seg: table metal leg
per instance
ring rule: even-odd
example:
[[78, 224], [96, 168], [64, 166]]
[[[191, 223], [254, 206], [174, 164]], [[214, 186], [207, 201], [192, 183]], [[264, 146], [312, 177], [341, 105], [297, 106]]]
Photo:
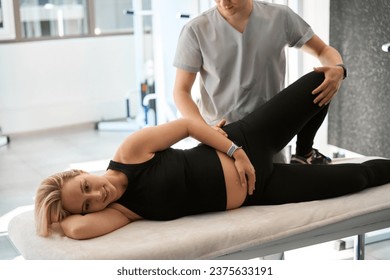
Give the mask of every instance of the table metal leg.
[[357, 260], [364, 260], [365, 256], [365, 234], [360, 234], [356, 236], [355, 235], [354, 246], [354, 259]]

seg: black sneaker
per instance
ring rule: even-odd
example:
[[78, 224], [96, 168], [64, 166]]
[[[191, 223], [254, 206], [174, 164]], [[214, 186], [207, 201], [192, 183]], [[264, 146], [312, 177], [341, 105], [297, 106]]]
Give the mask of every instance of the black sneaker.
[[313, 149], [311, 154], [310, 156], [306, 158], [298, 155], [292, 155], [290, 162], [292, 164], [307, 164], [326, 165], [331, 164], [332, 160], [328, 157], [320, 153], [317, 149]]

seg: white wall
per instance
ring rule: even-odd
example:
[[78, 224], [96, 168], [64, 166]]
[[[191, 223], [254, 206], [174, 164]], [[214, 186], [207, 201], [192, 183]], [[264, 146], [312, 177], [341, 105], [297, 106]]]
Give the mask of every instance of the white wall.
[[134, 84], [134, 58], [132, 36], [115, 36], [108, 37], [42, 41], [23, 43], [0, 44], [0, 126], [4, 134], [23, 132], [95, 121], [103, 119], [121, 118], [126, 116], [125, 99], [130, 89], [139, 86]]

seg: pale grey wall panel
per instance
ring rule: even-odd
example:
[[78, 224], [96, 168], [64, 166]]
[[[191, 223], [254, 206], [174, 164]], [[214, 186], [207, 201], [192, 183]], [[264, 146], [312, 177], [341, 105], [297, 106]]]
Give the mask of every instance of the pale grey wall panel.
[[330, 0], [330, 44], [340, 51], [349, 70], [349, 76], [344, 82], [338, 94], [332, 103], [329, 113], [329, 143], [342, 148], [366, 155], [372, 155], [390, 157], [390, 54], [382, 51], [381, 46], [385, 43], [390, 42], [390, 0], [374, 0], [370, 1], [360, 0]]

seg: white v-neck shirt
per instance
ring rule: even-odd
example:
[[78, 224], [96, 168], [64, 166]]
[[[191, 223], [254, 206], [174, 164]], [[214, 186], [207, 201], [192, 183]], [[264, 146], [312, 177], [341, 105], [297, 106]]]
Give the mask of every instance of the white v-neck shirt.
[[200, 98], [197, 102], [201, 114], [207, 123], [215, 124], [223, 118], [230, 122], [238, 120], [244, 117], [284, 88], [286, 65], [285, 46], [301, 48], [314, 34], [310, 26], [287, 6], [272, 4], [253, 0], [253, 8], [246, 27], [243, 33], [239, 32], [224, 19], [215, 6], [187, 23], [183, 28], [179, 38], [173, 65], [186, 71], [200, 73]]

